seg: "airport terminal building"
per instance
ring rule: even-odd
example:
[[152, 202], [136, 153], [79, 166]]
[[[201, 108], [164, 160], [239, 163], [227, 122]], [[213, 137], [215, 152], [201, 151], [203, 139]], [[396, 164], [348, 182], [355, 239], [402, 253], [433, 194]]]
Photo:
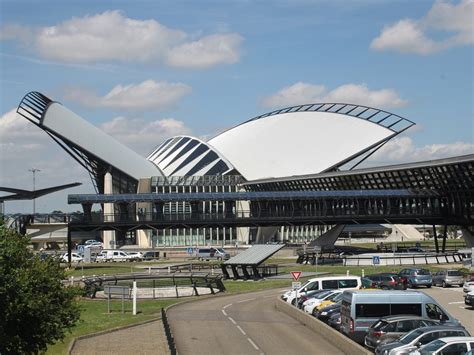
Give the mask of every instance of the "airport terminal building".
[[[104, 221], [115, 219], [122, 214], [133, 215], [137, 221], [153, 220], [153, 216], [184, 215], [197, 211], [202, 215], [255, 214], [261, 204], [239, 199], [232, 201], [218, 199], [193, 202], [185, 197], [194, 194], [216, 194], [269, 191], [347, 191], [344, 198], [332, 203], [332, 209], [342, 208], [347, 212], [359, 207], [353, 191], [412, 189], [428, 191], [449, 191], [460, 196], [454, 203], [472, 220], [473, 204], [473, 156], [371, 169], [356, 169], [360, 164], [391, 139], [414, 125], [412, 121], [383, 110], [353, 104], [329, 103], [301, 105], [278, 110], [248, 120], [217, 135], [206, 141], [190, 136], [171, 137], [159, 145], [146, 157], [141, 156], [63, 106], [38, 92], [31, 92], [24, 97], [19, 106], [17, 112], [43, 130], [58, 144], [88, 171], [98, 194], [124, 196], [125, 194], [167, 196], [171, 194], [183, 196], [169, 201], [140, 199], [125, 204], [123, 198], [114, 203], [104, 203], [102, 213]], [[129, 230], [104, 231], [104, 243], [108, 246], [131, 244], [141, 247], [164, 246], [227, 245], [275, 242], [301, 243], [313, 240], [331, 229], [334, 225], [315, 218], [313, 222], [268, 226], [228, 226], [216, 224], [196, 227], [182, 225]], [[398, 208], [441, 208], [440, 199], [411, 201], [401, 199]], [[278, 204], [278, 208], [285, 211], [296, 208], [292, 201]], [[304, 204], [306, 210], [316, 210], [322, 206]], [[373, 210], [376, 200], [372, 199], [368, 208]], [[379, 209], [389, 208], [381, 200]]]

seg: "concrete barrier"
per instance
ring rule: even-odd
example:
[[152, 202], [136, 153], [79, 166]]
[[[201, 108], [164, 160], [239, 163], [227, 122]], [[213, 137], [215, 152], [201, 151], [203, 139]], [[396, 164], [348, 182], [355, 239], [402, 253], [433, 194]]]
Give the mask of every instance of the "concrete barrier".
[[280, 299], [277, 299], [275, 305], [276, 309], [284, 313], [297, 320], [315, 332], [323, 336], [326, 340], [346, 354], [357, 354], [368, 355], [373, 353], [346, 337], [346, 336], [327, 325], [311, 315], [302, 311]]

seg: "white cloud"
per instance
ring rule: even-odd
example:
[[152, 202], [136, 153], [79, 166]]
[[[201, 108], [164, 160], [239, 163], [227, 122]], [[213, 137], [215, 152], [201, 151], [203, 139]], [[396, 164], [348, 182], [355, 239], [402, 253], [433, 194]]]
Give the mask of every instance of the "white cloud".
[[139, 84], [117, 85], [110, 90], [106, 95], [100, 97], [91, 91], [86, 89], [71, 87], [66, 90], [65, 98], [69, 100], [77, 102], [88, 107], [102, 107], [111, 108], [117, 110], [142, 111], [149, 110], [162, 110], [174, 106], [183, 97], [192, 91], [191, 86], [181, 83], [156, 82], [152, 80], [147, 80]]
[[243, 40], [241, 36], [237, 34], [218, 34], [208, 36], [193, 42], [185, 43], [170, 50], [167, 57], [167, 63], [173, 66], [180, 67], [208, 68], [220, 64], [233, 64], [239, 61], [240, 55], [240, 46]]
[[[438, 0], [434, 4], [426, 16], [418, 20], [408, 19], [403, 19], [392, 25], [384, 27], [380, 35], [372, 41], [371, 48], [379, 51], [390, 50], [405, 53], [412, 53], [425, 55], [441, 51], [456, 46], [469, 45], [474, 43], [474, 27], [473, 23], [474, 7], [474, 0], [462, 0], [459, 4], [455, 5], [442, 0]], [[428, 37], [432, 32], [436, 33], [447, 34], [447, 38], [435, 40]]]
[[232, 64], [239, 60], [242, 37], [235, 33], [210, 35], [197, 40], [182, 30], [172, 29], [167, 27], [152, 19], [146, 20], [139, 20], [125, 17], [120, 11], [107, 11], [100, 14], [73, 18], [53, 26], [37, 28], [32, 28], [15, 24], [4, 26], [0, 32], [0, 39], [5, 40], [18, 39], [32, 48], [43, 58], [71, 63], [124, 62], [165, 63], [174, 66], [189, 68], [205, 68], [222, 64]]
[[116, 117], [110, 121], [103, 123], [100, 127], [103, 131], [144, 156], [151, 152], [153, 148], [168, 138], [177, 135], [188, 135], [192, 131], [181, 121], [170, 118], [152, 121], [147, 121], [137, 118]]
[[338, 87], [330, 91], [324, 86], [299, 82], [280, 90], [275, 94], [267, 97], [262, 100], [262, 105], [269, 108], [290, 106], [295, 105], [313, 103], [334, 102], [360, 104], [380, 108], [401, 107], [407, 104], [407, 101], [402, 99], [394, 89], [384, 89], [372, 91], [364, 84], [346, 84]]
[[[36, 200], [36, 212], [50, 212], [56, 208], [64, 211], [77, 210], [79, 206], [67, 206], [67, 194], [74, 193], [92, 193], [93, 189], [88, 173], [75, 161], [70, 157], [46, 134], [37, 127], [21, 116], [15, 113], [17, 109], [13, 109], [0, 116], [0, 186], [32, 190], [32, 173], [27, 169], [36, 168], [42, 170], [36, 174], [36, 188], [39, 189], [74, 182], [83, 182], [82, 186], [47, 195]], [[20, 201], [18, 202], [6, 202], [6, 212], [31, 212], [32, 201]], [[2, 196], [8, 194], [0, 192]]]
[[411, 138], [407, 137], [401, 137], [394, 139], [385, 145], [370, 158], [365, 165], [369, 165], [374, 166], [394, 164], [422, 161], [446, 158], [474, 153], [474, 143], [459, 142], [442, 144], [433, 144], [420, 147], [415, 146]]

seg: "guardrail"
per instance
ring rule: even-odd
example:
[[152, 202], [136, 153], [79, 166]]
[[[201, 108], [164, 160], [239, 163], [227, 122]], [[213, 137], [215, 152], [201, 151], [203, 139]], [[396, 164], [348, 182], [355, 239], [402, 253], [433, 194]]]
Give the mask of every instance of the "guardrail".
[[167, 316], [166, 311], [163, 307], [161, 311], [162, 316], [162, 320], [168, 345], [171, 355], [176, 355], [177, 353], [175, 342], [171, 330], [168, 320]]
[[[220, 292], [225, 291], [225, 287], [222, 281], [222, 275], [198, 274], [182, 274], [178, 275], [174, 274], [165, 275], [156, 273], [141, 273], [139, 274], [136, 273], [132, 274], [110, 275], [87, 277], [82, 278], [87, 296], [91, 298], [95, 298], [96, 294], [99, 290], [103, 289], [104, 285], [117, 285], [120, 283], [146, 280], [151, 281], [153, 290], [156, 288], [175, 287], [176, 291], [176, 297], [179, 298], [178, 287], [192, 287], [195, 295], [199, 296], [198, 287], [204, 287], [209, 288], [211, 294], [215, 294], [216, 289]], [[155, 298], [155, 294], [153, 292], [153, 298]]]
[[[399, 255], [395, 254], [391, 255], [383, 254], [378, 254], [378, 265], [394, 266], [395, 265], [401, 266], [406, 265], [426, 265], [433, 264], [456, 263], [462, 262], [463, 260], [462, 254], [458, 253], [444, 253], [442, 254], [421, 254]], [[373, 265], [373, 257], [376, 255], [365, 255], [363, 256], [349, 256], [343, 258], [343, 266], [362, 266]]]

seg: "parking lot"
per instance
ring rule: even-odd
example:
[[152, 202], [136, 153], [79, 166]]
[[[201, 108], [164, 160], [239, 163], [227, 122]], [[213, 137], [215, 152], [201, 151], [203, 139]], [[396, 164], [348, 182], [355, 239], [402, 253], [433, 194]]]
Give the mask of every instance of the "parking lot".
[[464, 302], [464, 297], [465, 293], [463, 292], [462, 287], [455, 287], [441, 288], [442, 287], [420, 288], [419, 289], [432, 297], [452, 315], [461, 322], [466, 329], [474, 336], [474, 309], [465, 305]]

